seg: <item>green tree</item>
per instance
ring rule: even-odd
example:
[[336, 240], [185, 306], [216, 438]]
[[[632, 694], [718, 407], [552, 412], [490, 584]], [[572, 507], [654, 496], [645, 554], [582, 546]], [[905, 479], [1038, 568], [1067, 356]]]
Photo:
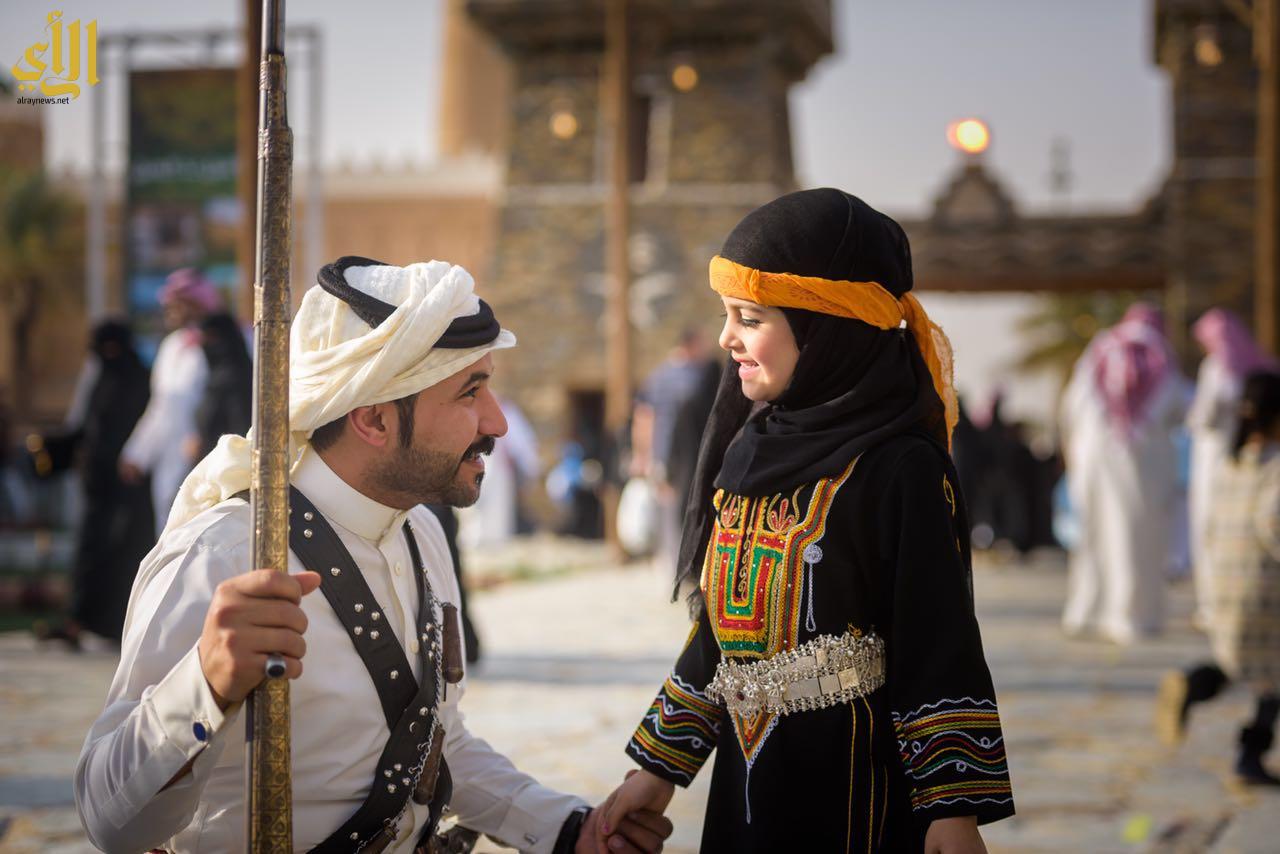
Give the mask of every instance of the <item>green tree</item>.
[[34, 376], [32, 360], [32, 338], [41, 312], [53, 309], [69, 296], [67, 285], [73, 281], [67, 266], [75, 256], [74, 238], [69, 232], [73, 207], [69, 199], [52, 186], [42, 173], [0, 167], [0, 303], [10, 324], [5, 337], [9, 343], [13, 378], [13, 402], [21, 418], [31, 412], [31, 392]]
[[1017, 327], [1018, 334], [1028, 345], [1015, 364], [1015, 369], [1022, 373], [1049, 373], [1057, 379], [1060, 386], [1065, 386], [1074, 365], [1097, 332], [1118, 322], [1130, 305], [1149, 296], [1132, 292], [1094, 292], [1081, 294], [1054, 294], [1045, 299], [1041, 309], [1021, 319]]

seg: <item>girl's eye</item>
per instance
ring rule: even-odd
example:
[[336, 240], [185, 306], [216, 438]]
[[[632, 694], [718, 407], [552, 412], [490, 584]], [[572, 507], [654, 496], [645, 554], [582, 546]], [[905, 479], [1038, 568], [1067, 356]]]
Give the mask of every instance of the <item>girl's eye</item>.
[[761, 320], [749, 318], [744, 316], [740, 318], [740, 322], [744, 327], [751, 328], [759, 327]]

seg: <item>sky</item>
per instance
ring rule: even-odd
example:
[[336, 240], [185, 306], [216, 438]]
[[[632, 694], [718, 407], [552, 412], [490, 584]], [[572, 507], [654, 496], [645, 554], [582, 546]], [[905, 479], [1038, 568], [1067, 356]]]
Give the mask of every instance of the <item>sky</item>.
[[[893, 214], [910, 217], [927, 212], [960, 160], [944, 138], [948, 122], [973, 115], [990, 123], [994, 139], [985, 161], [1024, 212], [1125, 210], [1135, 208], [1154, 192], [1168, 168], [1170, 111], [1167, 82], [1151, 61], [1152, 0], [835, 0], [836, 53], [822, 60], [792, 93], [793, 129], [797, 175], [802, 186], [838, 186]], [[319, 25], [324, 38], [322, 156], [324, 163], [425, 162], [434, 158], [443, 0], [292, 0], [287, 9], [289, 21]], [[1004, 328], [1035, 302], [1024, 298], [964, 300], [937, 298], [937, 311], [955, 319], [952, 331], [961, 359], [961, 384], [985, 394], [1017, 348], [1005, 340], [992, 344], [990, 328]], [[156, 0], [65, 0], [61, 5], [66, 21], [97, 18], [101, 32], [236, 26], [241, 0], [178, 3]], [[47, 111], [47, 161], [55, 167], [85, 168], [89, 159], [89, 98], [103, 95], [105, 83], [67, 106], [31, 108]], [[0, 59], [6, 68], [42, 33], [49, 0], [5, 0], [0, 5]], [[1054, 195], [1049, 186], [1050, 149], [1057, 138], [1069, 144], [1072, 187], [1066, 198]], [[311, 117], [291, 107], [300, 160], [304, 160]], [[123, 144], [116, 103], [109, 98], [109, 145], [118, 153]], [[188, 55], [162, 51], [143, 60], [196, 62]], [[308, 85], [299, 67], [291, 68], [291, 88]]]

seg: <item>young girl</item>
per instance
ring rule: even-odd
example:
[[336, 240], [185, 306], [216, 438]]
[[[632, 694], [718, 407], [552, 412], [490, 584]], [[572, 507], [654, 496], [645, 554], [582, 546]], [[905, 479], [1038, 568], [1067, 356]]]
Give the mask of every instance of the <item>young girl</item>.
[[823, 189], [791, 193], [753, 212], [736, 227], [711, 265], [711, 283], [725, 305], [720, 345], [731, 354], [702, 446], [681, 549], [681, 568], [701, 580], [694, 627], [671, 673], [626, 748], [640, 766], [610, 798], [602, 823], [610, 828], [634, 808], [665, 809], [676, 785], [687, 786], [714, 749], [717, 753], [700, 848], [706, 852], [853, 851], [985, 851], [976, 826], [1014, 813], [998, 710], [973, 611], [966, 514], [947, 449], [955, 412], [948, 345], [913, 296], [908, 242], [897, 223], [845, 192]]
[[1236, 415], [1237, 425], [1230, 456], [1216, 472], [1203, 549], [1209, 566], [1211, 598], [1208, 628], [1216, 663], [1197, 666], [1186, 672], [1168, 674], [1162, 684], [1158, 720], [1162, 736], [1171, 743], [1181, 739], [1191, 705], [1215, 697], [1232, 678], [1250, 685], [1258, 699], [1254, 719], [1240, 731], [1236, 774], [1246, 783], [1280, 787], [1280, 780], [1263, 766], [1262, 758], [1272, 745], [1276, 720], [1280, 710], [1280, 375], [1264, 371], [1247, 376]]

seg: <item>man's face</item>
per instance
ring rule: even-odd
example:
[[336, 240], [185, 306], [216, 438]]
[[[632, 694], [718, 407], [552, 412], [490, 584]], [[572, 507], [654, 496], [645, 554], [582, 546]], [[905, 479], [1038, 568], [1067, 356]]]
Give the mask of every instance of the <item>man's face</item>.
[[194, 303], [181, 297], [171, 299], [163, 304], [162, 308], [165, 326], [170, 330], [175, 330], [183, 328], [198, 321], [201, 313]]
[[[400, 495], [403, 507], [423, 503], [464, 507], [476, 503], [485, 469], [483, 455], [492, 451], [495, 440], [507, 432], [507, 423], [488, 384], [493, 368], [492, 354], [487, 354], [475, 363], [420, 393], [414, 402], [412, 426], [400, 421], [395, 436], [373, 474], [382, 489]], [[413, 428], [406, 444], [402, 430], [406, 425]]]

